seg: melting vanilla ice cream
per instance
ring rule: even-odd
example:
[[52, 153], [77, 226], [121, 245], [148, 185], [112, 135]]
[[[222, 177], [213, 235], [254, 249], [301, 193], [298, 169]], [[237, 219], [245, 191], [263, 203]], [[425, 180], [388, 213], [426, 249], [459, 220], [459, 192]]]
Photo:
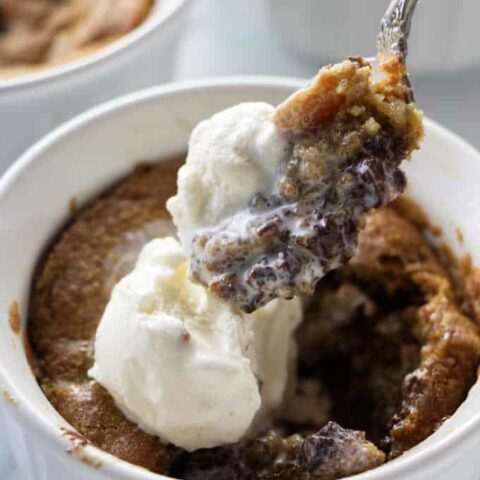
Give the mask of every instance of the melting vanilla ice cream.
[[190, 137], [188, 154], [185, 165], [178, 172], [178, 194], [167, 201], [167, 207], [178, 230], [178, 234], [185, 249], [189, 250], [194, 234], [203, 228], [217, 224], [246, 207], [248, 203], [257, 193], [270, 191], [276, 178], [278, 167], [288, 156], [288, 139], [277, 130], [272, 121], [275, 108], [267, 103], [257, 102], [239, 104], [218, 113], [198, 124], [194, 129]]
[[[288, 366], [293, 346], [293, 331], [302, 318], [301, 300], [274, 300], [251, 315], [240, 312], [199, 285], [192, 283], [187, 276], [188, 265], [180, 243], [172, 238], [152, 240], [144, 247], [132, 272], [116, 284], [97, 331], [95, 347], [95, 363], [89, 374], [108, 390], [124, 413], [148, 432], [187, 450], [212, 447], [237, 441], [246, 433], [254, 419], [270, 411], [281, 402], [286, 385]], [[261, 170], [260, 166], [252, 166], [249, 171]], [[210, 204], [211, 214], [215, 215], [215, 207]]]

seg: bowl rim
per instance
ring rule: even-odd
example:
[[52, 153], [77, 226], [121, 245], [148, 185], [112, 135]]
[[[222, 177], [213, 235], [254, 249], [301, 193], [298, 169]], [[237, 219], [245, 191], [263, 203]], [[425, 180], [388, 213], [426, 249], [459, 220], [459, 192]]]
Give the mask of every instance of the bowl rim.
[[[290, 88], [294, 90], [304, 85], [307, 80], [291, 77], [265, 76], [229, 76], [177, 82], [148, 88], [108, 101], [77, 116], [58, 127], [37, 142], [15, 161], [0, 179], [0, 203], [16, 180], [27, 172], [32, 164], [42, 158], [42, 154], [52, 146], [68, 139], [70, 135], [90, 124], [100, 121], [103, 117], [121, 112], [164, 97], [199, 92], [207, 92], [239, 88], [250, 89], [266, 88], [283, 90]], [[355, 480], [385, 480], [398, 474], [401, 479], [405, 475], [419, 472], [419, 468], [428, 468], [431, 463], [453, 454], [480, 431], [480, 410], [466, 423], [423, 451], [411, 450], [407, 455], [402, 456], [375, 469], [350, 477]], [[29, 403], [28, 399], [9, 374], [7, 366], [0, 363], [0, 381], [18, 402], [14, 408], [36, 432], [43, 436], [50, 447], [57, 449], [59, 445], [64, 452], [67, 441], [62, 435], [57, 425], [47, 419]], [[117, 479], [160, 480], [173, 478], [157, 474], [118, 458], [93, 446], [88, 446], [89, 451], [102, 462], [101, 471], [112, 474]], [[426, 128], [445, 138], [450, 144], [474, 157], [480, 162], [480, 153], [466, 141], [438, 123], [426, 118], [425, 122]]]
[[[16, 76], [0, 79], [0, 96], [24, 91], [28, 91], [46, 83], [57, 81], [67, 81], [72, 75], [90, 70], [110, 61], [114, 61], [119, 55], [126, 54], [140, 42], [150, 37], [159, 29], [166, 26], [176, 19], [185, 11], [193, 0], [154, 0], [151, 12], [142, 23], [120, 38], [90, 53], [85, 54], [74, 60], [65, 62], [50, 68], [41, 69], [37, 72], [23, 74]], [[164, 12], [161, 10], [162, 6], [160, 5], [158, 14], [151, 15], [156, 5], [165, 2]]]

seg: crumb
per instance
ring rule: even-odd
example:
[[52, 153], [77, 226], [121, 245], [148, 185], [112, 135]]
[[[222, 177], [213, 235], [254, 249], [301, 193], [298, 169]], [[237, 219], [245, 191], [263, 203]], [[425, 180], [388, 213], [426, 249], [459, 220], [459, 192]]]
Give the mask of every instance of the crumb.
[[13, 301], [9, 306], [8, 315], [9, 324], [11, 329], [15, 334], [19, 334], [21, 329], [21, 320], [18, 302], [17, 301]]
[[455, 232], [458, 242], [463, 245], [464, 239], [463, 233], [461, 229], [458, 226], [455, 230]]
[[10, 393], [6, 387], [2, 388], [2, 393], [3, 397], [5, 400], [13, 405], [17, 405], [18, 403], [18, 401], [12, 397]]
[[70, 198], [69, 205], [69, 212], [71, 216], [73, 216], [77, 213], [78, 209], [78, 201], [77, 197], [74, 196]]
[[97, 469], [101, 467], [101, 462], [97, 459], [93, 458], [85, 452], [84, 447], [89, 444], [88, 440], [81, 434], [73, 430], [69, 430], [63, 427], [59, 430], [61, 430], [62, 435], [72, 442], [72, 446], [66, 452], [84, 463]]
[[88, 444], [88, 440], [81, 434], [73, 430], [70, 430], [63, 427], [61, 427], [60, 430], [63, 436], [71, 441], [76, 446], [84, 446]]

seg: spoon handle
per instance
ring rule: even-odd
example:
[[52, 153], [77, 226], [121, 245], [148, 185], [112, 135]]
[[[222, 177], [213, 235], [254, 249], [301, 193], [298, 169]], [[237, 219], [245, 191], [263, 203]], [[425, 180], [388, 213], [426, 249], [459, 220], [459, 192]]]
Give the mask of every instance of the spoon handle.
[[377, 48], [379, 55], [391, 56], [392, 55], [398, 57], [404, 64], [408, 51], [407, 41], [410, 30], [412, 17], [419, 0], [392, 0], [381, 21], [381, 26], [377, 41]]

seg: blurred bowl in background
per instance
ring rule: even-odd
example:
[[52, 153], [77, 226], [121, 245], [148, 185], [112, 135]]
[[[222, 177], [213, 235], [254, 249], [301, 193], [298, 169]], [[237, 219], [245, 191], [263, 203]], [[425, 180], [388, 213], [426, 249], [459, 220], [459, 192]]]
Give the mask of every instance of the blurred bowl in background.
[[12, 77], [0, 81], [0, 173], [4, 171], [19, 155], [36, 140], [64, 121], [98, 103], [140, 88], [151, 86], [171, 79], [177, 46], [181, 31], [191, 0], [155, 0], [151, 13], [138, 27], [118, 40], [79, 59], [34, 73]]
[[[320, 65], [329, 62], [335, 62], [349, 55], [372, 56], [375, 52], [375, 43], [380, 24], [380, 19], [391, 0], [370, 0], [366, 1], [350, 0], [264, 0], [268, 5], [268, 15], [274, 32], [295, 52]], [[413, 21], [409, 47], [409, 69], [418, 74], [453, 72], [480, 65], [480, 50], [478, 46], [480, 39], [480, 29], [478, 25], [478, 19], [480, 15], [480, 2], [476, 0], [424, 0], [419, 3]]]

